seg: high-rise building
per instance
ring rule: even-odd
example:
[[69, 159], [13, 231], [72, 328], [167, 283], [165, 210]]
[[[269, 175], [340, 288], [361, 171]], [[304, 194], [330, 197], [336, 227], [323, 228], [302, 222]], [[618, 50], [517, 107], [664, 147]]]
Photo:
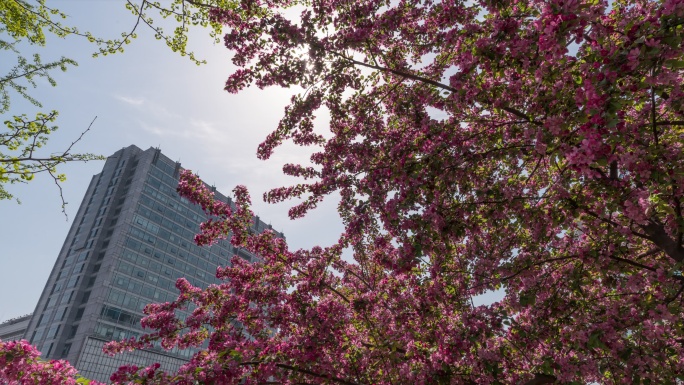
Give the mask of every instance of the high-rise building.
[[[162, 154], [159, 149], [151, 148], [144, 151], [133, 145], [118, 151], [107, 159], [102, 172], [93, 177], [40, 298], [24, 336], [42, 352], [43, 358], [68, 360], [87, 378], [104, 382], [122, 364], [134, 364], [140, 367], [158, 362], [164, 370], [174, 370], [189, 359], [193, 350], [164, 350], [157, 346], [151, 349], [132, 352], [110, 357], [101, 352], [106, 341], [123, 339], [142, 334], [140, 322], [143, 307], [148, 303], [172, 301], [177, 297], [176, 280], [184, 276], [194, 285], [203, 287], [220, 282], [215, 277], [216, 266], [225, 265], [234, 254], [252, 262], [256, 257], [244, 250], [233, 248], [227, 240], [208, 247], [197, 247], [192, 239], [199, 230], [199, 224], [206, 219], [201, 209], [179, 196], [176, 191], [181, 165]], [[256, 233], [272, 228], [256, 217], [254, 223]], [[230, 199], [215, 191], [216, 198], [230, 203]]]

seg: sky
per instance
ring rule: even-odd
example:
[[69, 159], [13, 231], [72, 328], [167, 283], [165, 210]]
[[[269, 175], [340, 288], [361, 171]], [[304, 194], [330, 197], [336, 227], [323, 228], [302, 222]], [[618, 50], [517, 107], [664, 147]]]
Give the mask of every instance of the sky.
[[[40, 81], [37, 88], [28, 92], [44, 105], [40, 110], [13, 94], [11, 110], [0, 117], [3, 122], [12, 115], [25, 113], [31, 115], [38, 111], [59, 110], [58, 131], [53, 134], [46, 149], [49, 153], [64, 150], [97, 117], [91, 129], [75, 147], [75, 152], [89, 152], [107, 156], [124, 147], [134, 144], [143, 149], [159, 147], [165, 155], [194, 171], [224, 194], [228, 194], [238, 183], [247, 186], [252, 196], [254, 213], [286, 235], [292, 249], [332, 245], [342, 231], [334, 197], [304, 218], [292, 221], [287, 218], [287, 210], [297, 202], [273, 205], [262, 202], [262, 194], [269, 189], [296, 183], [296, 179], [282, 175], [284, 163], [307, 162], [311, 151], [290, 145], [278, 149], [269, 161], [256, 159], [256, 147], [276, 126], [291, 95], [300, 89], [252, 88], [235, 95], [222, 90], [226, 79], [235, 68], [230, 62], [231, 53], [221, 44], [215, 44], [205, 31], [193, 31], [189, 45], [199, 58], [207, 60], [207, 64], [199, 66], [173, 52], [146, 29], [138, 28], [139, 37], [120, 54], [97, 58], [90, 57], [97, 47], [80, 37], [49, 38], [47, 46], [39, 51], [44, 61], [64, 56], [76, 60], [79, 65], [64, 72], [53, 72], [57, 88]], [[66, 164], [58, 170], [67, 174], [67, 181], [62, 184], [68, 220], [62, 212], [59, 192], [50, 177], [38, 176], [30, 184], [8, 186], [8, 190], [22, 202], [0, 201], [0, 321], [33, 312], [92, 176], [101, 171], [104, 161]], [[118, 37], [133, 26], [135, 19], [120, 0], [51, 0], [49, 5], [70, 15], [63, 23], [105, 38]], [[0, 57], [0, 72], [5, 74], [14, 59], [3, 52]], [[318, 128], [325, 131], [325, 116], [321, 116]]]

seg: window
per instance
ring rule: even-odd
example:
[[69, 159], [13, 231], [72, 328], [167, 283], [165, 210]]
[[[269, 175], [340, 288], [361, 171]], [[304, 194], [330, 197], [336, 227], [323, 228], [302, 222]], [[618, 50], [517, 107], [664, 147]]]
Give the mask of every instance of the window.
[[86, 260], [89, 254], [89, 251], [82, 251], [78, 256], [77, 262], [80, 262]]
[[49, 345], [46, 343], [41, 350], [43, 353], [43, 357], [46, 358], [49, 356], [53, 347], [53, 343], [49, 343]]
[[55, 305], [57, 301], [57, 296], [51, 296], [46, 303], [44, 309], [46, 309]]
[[65, 304], [70, 303], [74, 295], [75, 291], [72, 291], [67, 294], [65, 293], [60, 302], [61, 304]]
[[64, 282], [65, 281], [63, 281], [56, 282], [51, 291], [51, 294], [58, 292], [63, 288]]
[[146, 297], [151, 299], [154, 298], [154, 288], [150, 287], [151, 286], [144, 285], [142, 289], [141, 294]]
[[126, 287], [128, 286], [128, 282], [129, 280], [125, 277], [121, 276], [117, 276], [114, 281], [115, 285], [122, 287]]
[[47, 338], [54, 338], [57, 334], [59, 332], [60, 326], [61, 325], [55, 325], [49, 329], [47, 336]]
[[83, 272], [83, 271], [85, 267], [85, 263], [80, 263], [80, 264], [76, 266], [73, 273], [76, 274]]
[[75, 321], [77, 321], [81, 320], [82, 317], [84, 312], [84, 308], [79, 308], [76, 314]]
[[80, 279], [80, 276], [75, 276], [77, 277], [73, 277], [68, 281], [67, 286], [67, 288], [71, 288], [76, 286], [78, 283]]
[[67, 356], [69, 352], [71, 347], [71, 343], [66, 343], [68, 344], [65, 344], [62, 350], [61, 355], [60, 357], [63, 358]]

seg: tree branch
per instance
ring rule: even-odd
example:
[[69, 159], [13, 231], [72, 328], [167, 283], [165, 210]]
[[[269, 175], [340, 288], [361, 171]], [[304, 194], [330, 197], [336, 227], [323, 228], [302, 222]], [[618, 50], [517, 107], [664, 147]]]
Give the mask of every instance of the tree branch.
[[648, 225], [638, 225], [643, 229], [646, 234], [648, 239], [650, 240], [670, 257], [677, 262], [684, 262], [684, 250], [680, 244], [679, 244], [669, 236], [665, 230], [664, 226], [653, 221], [649, 221]]
[[[441, 89], [446, 90], [452, 93], [456, 93], [458, 90], [452, 87], [436, 81], [418, 75], [389, 68], [363, 62], [350, 58], [335, 52], [331, 52], [332, 54], [350, 62], [354, 64], [382, 71], [389, 72], [393, 74], [407, 78], [424, 83], [429, 84]], [[497, 108], [499, 108], [516, 116], [530, 123], [537, 125], [541, 125], [541, 123], [535, 121], [525, 114], [513, 108], [505, 106], [502, 106]], [[492, 105], [493, 103], [487, 101], [488, 104]]]
[[555, 382], [556, 381], [556, 377], [549, 375], [536, 373], [534, 378], [522, 384], [525, 385], [534, 385], [551, 384]]

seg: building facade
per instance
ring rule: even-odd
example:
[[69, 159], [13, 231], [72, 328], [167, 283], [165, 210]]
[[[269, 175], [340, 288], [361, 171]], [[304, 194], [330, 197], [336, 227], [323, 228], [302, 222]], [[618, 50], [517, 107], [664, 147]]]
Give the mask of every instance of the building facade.
[[[102, 346], [108, 341], [133, 337], [141, 334], [140, 320], [143, 315], [142, 310], [146, 304], [170, 301], [177, 297], [176, 280], [185, 276], [193, 285], [204, 287], [220, 281], [215, 278], [216, 266], [225, 265], [234, 254], [252, 262], [256, 257], [244, 250], [233, 248], [228, 241], [222, 241], [210, 247], [197, 247], [192, 239], [199, 230], [199, 224], [207, 218], [199, 207], [191, 204], [176, 193], [181, 166], [153, 147], [144, 151], [135, 146], [129, 146], [108, 157], [102, 172], [93, 177], [27, 328], [25, 337], [42, 352], [42, 358], [68, 360], [87, 378], [104, 382], [121, 365], [134, 364], [140, 367], [159, 362], [163, 370], [172, 371], [189, 359], [194, 350], [163, 350], [160, 346], [110, 357], [102, 353]], [[256, 217], [253, 229], [258, 232], [272, 228]], [[230, 199], [215, 191], [216, 198], [231, 203]]]
[[0, 324], [0, 340], [5, 341], [13, 341], [22, 339], [28, 326], [29, 321], [31, 317], [31, 314], [27, 314], [22, 316], [7, 320], [1, 323]]

